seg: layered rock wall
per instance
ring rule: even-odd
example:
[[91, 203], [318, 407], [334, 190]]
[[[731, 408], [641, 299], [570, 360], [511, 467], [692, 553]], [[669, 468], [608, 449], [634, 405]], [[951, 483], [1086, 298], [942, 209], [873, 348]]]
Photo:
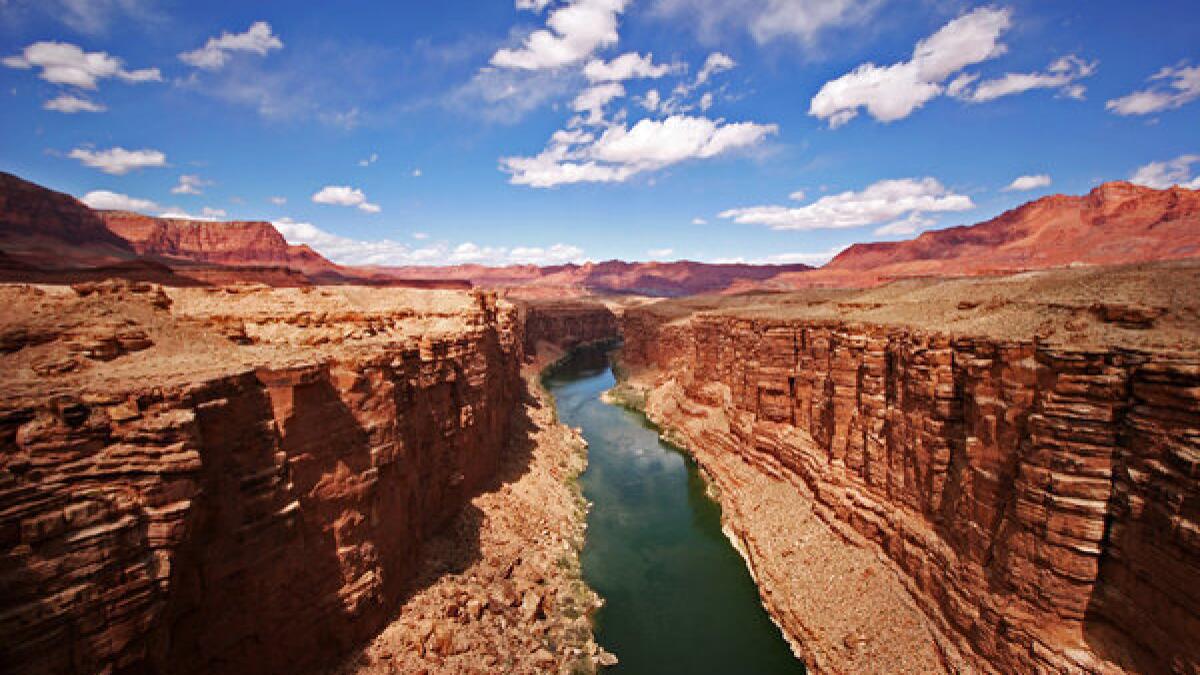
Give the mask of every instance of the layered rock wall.
[[[1200, 597], [1196, 583], [1200, 570], [1200, 357], [1160, 351], [1060, 349], [1038, 343], [962, 337], [898, 327], [850, 325], [835, 321], [750, 319], [718, 314], [675, 319], [635, 308], [622, 316], [623, 362], [651, 385], [650, 414], [685, 444], [741, 454], [745, 461], [797, 484], [796, 499], [811, 493], [823, 518], [873, 543], [898, 569], [918, 603], [947, 640], [946, 663], [1006, 672], [1091, 671], [1197, 672], [1200, 667]], [[784, 628], [795, 637], [815, 638], [784, 616]]]
[[620, 331], [617, 316], [607, 307], [598, 303], [544, 303], [530, 302], [522, 305], [520, 309], [524, 338], [524, 347], [526, 354], [536, 354], [539, 343], [546, 342], [566, 349], [585, 343], [617, 339]]
[[421, 542], [450, 518], [495, 470], [519, 393], [520, 346], [512, 310], [497, 309], [492, 301], [463, 333], [402, 342], [367, 353], [276, 368], [264, 367], [184, 385], [156, 386], [153, 380], [133, 383], [110, 395], [62, 395], [4, 408], [0, 421], [0, 672], [25, 674], [75, 672], [286, 672], [314, 667], [373, 635], [390, 618], [415, 566]]

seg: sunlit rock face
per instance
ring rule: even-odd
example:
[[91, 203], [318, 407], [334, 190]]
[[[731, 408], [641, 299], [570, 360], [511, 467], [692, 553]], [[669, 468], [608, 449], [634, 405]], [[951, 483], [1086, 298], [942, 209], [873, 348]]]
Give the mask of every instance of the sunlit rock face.
[[[795, 499], [815, 499], [816, 510], [834, 528], [847, 532], [846, 545], [875, 546], [900, 573], [942, 640], [947, 665], [1010, 672], [1194, 672], [1200, 665], [1200, 599], [1194, 582], [1199, 571], [1197, 448], [1200, 428], [1200, 356], [1189, 350], [1051, 346], [1036, 339], [1001, 339], [848, 321], [737, 316], [737, 310], [688, 317], [652, 309], [628, 309], [622, 319], [623, 363], [646, 390], [646, 412], [715, 472], [722, 463], [704, 458], [735, 455], [765, 472], [796, 484]], [[804, 562], [779, 560], [758, 567], [765, 600], [790, 634], [818, 650], [842, 637], [815, 635], [770, 587]], [[786, 542], [750, 542], [761, 556], [786, 555]], [[825, 665], [836, 673], [841, 644], [834, 644]]]
[[[272, 290], [260, 288], [163, 291], [147, 284], [113, 282], [62, 289], [5, 288], [5, 300], [20, 320], [4, 324], [4, 368], [11, 376], [0, 406], [0, 671], [16, 673], [103, 672], [282, 672], [319, 666], [374, 635], [390, 617], [416, 565], [422, 541], [440, 528], [495, 471], [518, 395], [521, 348], [513, 309], [484, 294], [373, 290]], [[123, 316], [116, 326], [99, 319]]]

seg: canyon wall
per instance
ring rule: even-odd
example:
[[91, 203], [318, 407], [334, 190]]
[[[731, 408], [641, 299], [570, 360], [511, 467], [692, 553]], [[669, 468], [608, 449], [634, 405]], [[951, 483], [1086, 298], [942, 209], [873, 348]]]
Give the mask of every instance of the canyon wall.
[[[304, 339], [262, 364], [212, 376], [172, 377], [169, 357], [142, 379], [120, 378], [140, 354], [149, 363], [192, 323], [160, 293], [155, 309], [146, 308], [147, 330], [117, 344], [112, 354], [87, 352], [86, 364], [72, 366], [86, 384], [58, 387], [51, 372], [30, 380], [28, 393], [14, 380], [0, 407], [0, 673], [112, 672], [116, 673], [287, 672], [315, 668], [374, 635], [393, 614], [414, 570], [422, 541], [446, 522], [495, 471], [518, 401], [521, 351], [514, 310], [486, 295], [454, 317], [413, 318], [414, 310], [389, 301], [387, 314], [318, 312], [318, 292], [294, 295], [309, 311], [285, 317], [201, 317], [206, 329], [184, 343], [199, 359], [180, 372], [207, 372], [213, 358], [227, 365], [293, 329]], [[27, 328], [5, 329], [6, 369], [19, 373], [21, 354], [50, 348], [57, 336]], [[241, 297], [214, 298], [213, 308], [228, 315]], [[277, 290], [264, 311], [281, 311], [288, 297]], [[134, 318], [138, 298], [122, 295], [118, 304]], [[222, 322], [222, 346], [202, 347]], [[61, 306], [99, 302], [95, 293]], [[396, 328], [419, 319], [422, 333]]]
[[[831, 320], [738, 317], [732, 312], [682, 316], [631, 308], [622, 316], [623, 363], [646, 389], [646, 412], [706, 464], [706, 453], [732, 453], [765, 472], [794, 484], [795, 500], [812, 499], [820, 516], [854, 542], [878, 548], [948, 644], [941, 646], [948, 670], [963, 666], [999, 672], [1199, 672], [1200, 663], [1200, 485], [1200, 357], [1189, 351], [1054, 347], [1037, 340], [990, 339], [903, 327]], [[792, 616], [774, 612], [792, 638], [821, 640]], [[760, 575], [767, 608], [779, 598]], [[803, 567], [804, 560], [778, 561], [785, 569]]]
[[520, 322], [522, 326], [525, 353], [531, 355], [536, 354], [539, 343], [546, 342], [566, 349], [585, 343], [618, 339], [620, 331], [616, 314], [608, 307], [597, 302], [581, 302], [525, 302], [520, 305]]

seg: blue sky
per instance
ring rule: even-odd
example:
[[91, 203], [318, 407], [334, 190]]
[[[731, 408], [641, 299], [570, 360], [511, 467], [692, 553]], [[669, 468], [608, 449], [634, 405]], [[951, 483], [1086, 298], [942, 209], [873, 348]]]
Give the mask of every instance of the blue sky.
[[102, 206], [212, 218], [272, 220], [293, 242], [307, 242], [339, 262], [384, 264], [547, 263], [615, 258], [819, 263], [850, 242], [912, 237], [918, 231], [980, 221], [1044, 193], [1084, 193], [1102, 180], [1131, 179], [1153, 186], [1200, 185], [1200, 14], [1192, 0], [1150, 2], [1052, 0], [993, 3], [879, 0], [504, 0], [439, 3], [172, 2], [167, 0], [0, 0], [0, 168]]

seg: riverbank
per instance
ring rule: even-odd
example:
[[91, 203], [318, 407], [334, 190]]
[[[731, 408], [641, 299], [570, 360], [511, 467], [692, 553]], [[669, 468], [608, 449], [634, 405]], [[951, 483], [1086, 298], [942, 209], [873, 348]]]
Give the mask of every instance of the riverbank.
[[561, 351], [543, 350], [536, 360], [521, 369], [527, 395], [518, 414], [521, 420], [493, 487], [473, 499], [447, 531], [427, 544], [417, 590], [397, 612], [398, 620], [332, 672], [338, 675], [381, 675], [387, 673], [590, 673], [614, 659], [595, 644], [590, 616], [600, 601], [581, 579], [579, 556], [584, 542], [587, 509], [576, 481], [587, 465], [587, 445], [576, 431], [558, 422], [553, 399], [541, 385], [541, 374], [565, 355]]
[[588, 517], [588, 536], [582, 557], [584, 578], [606, 601], [595, 617], [596, 640], [620, 657], [621, 672], [630, 674], [751, 672], [762, 675], [804, 673], [804, 668], [762, 606], [750, 572], [721, 530], [721, 510], [698, 466], [677, 448], [664, 442], [643, 414], [610, 404], [602, 394], [616, 383], [605, 352], [578, 355], [546, 380], [564, 422], [581, 430], [589, 445], [589, 465], [580, 482], [591, 507]]
[[739, 453], [723, 451], [709, 431], [723, 426], [715, 410], [689, 407], [672, 378], [653, 371], [621, 368], [622, 380], [606, 394], [606, 400], [641, 412], [657, 426], [663, 438], [691, 455], [710, 484], [709, 494], [721, 504], [722, 530], [744, 560], [758, 588], [760, 599], [774, 623], [781, 628], [791, 648], [813, 673], [925, 673], [952, 672], [946, 639], [935, 632], [894, 570], [862, 541], [852, 541], [853, 533], [831, 527], [814, 509], [815, 499], [796, 499], [796, 491], [805, 489], [765, 462], [757, 467], [746, 462]]

